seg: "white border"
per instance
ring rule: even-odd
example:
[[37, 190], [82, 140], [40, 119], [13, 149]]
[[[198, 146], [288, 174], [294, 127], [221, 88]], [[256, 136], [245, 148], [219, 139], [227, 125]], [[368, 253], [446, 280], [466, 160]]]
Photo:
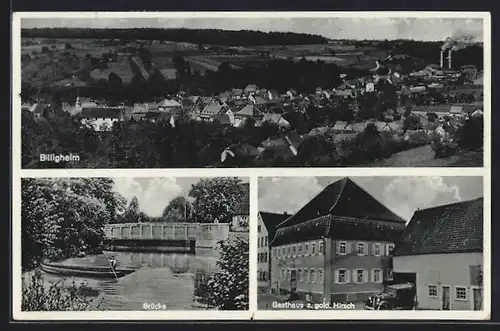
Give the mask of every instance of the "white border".
[[[491, 253], [490, 249], [491, 171], [491, 45], [491, 15], [486, 12], [412, 12], [167, 12], [25, 12], [13, 13], [12, 32], [12, 61], [13, 93], [12, 132], [13, 174], [12, 178], [13, 206], [12, 238], [13, 250], [12, 259], [13, 291], [12, 306], [13, 318], [18, 321], [25, 320], [204, 320], [265, 319], [277, 320], [281, 319], [344, 320], [391, 319], [399, 320], [410, 319], [435, 320], [439, 319], [462, 320], [482, 320], [490, 318], [491, 304]], [[91, 19], [110, 18], [296, 18], [378, 18], [482, 18], [484, 23], [483, 33], [484, 41], [484, 117], [485, 121], [484, 140], [484, 168], [302, 168], [210, 169], [81, 169], [21, 170], [21, 132], [20, 91], [21, 85], [20, 32], [22, 18], [57, 18], [87, 18]], [[20, 305], [21, 276], [20, 233], [20, 177], [129, 177], [208, 177], [227, 176], [250, 177], [250, 275], [250, 311], [245, 312], [209, 311], [179, 311], [75, 312], [21, 312]], [[484, 218], [484, 311], [478, 311], [348, 311], [344, 310], [324, 311], [257, 311], [256, 243], [257, 237], [257, 176], [347, 176], [483, 176], [485, 209]]]

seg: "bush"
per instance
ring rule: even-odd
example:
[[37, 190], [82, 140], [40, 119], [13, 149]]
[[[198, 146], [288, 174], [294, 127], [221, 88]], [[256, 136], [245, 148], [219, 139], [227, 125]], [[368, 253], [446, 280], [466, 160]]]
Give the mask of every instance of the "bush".
[[206, 285], [198, 286], [198, 292], [202, 297], [202, 301], [212, 307], [216, 307], [220, 310], [248, 310], [249, 304], [249, 243], [241, 238], [237, 237], [231, 240], [218, 242], [221, 248], [221, 257], [217, 263], [218, 271], [207, 281]]
[[459, 146], [455, 143], [447, 141], [435, 141], [431, 146], [435, 154], [435, 158], [443, 158], [453, 156], [456, 152]]
[[96, 295], [95, 291], [89, 288], [83, 283], [78, 286], [73, 282], [70, 288], [65, 288], [63, 282], [54, 282], [47, 288], [41, 272], [36, 270], [27, 285], [23, 278], [22, 287], [22, 302], [21, 307], [22, 311], [74, 311], [91, 310], [93, 298], [89, 297], [89, 294]]

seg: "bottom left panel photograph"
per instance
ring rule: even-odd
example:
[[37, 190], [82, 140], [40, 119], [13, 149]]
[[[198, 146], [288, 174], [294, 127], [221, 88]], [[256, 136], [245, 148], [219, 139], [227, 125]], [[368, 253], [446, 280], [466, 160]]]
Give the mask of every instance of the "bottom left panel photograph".
[[21, 311], [133, 311], [156, 310], [249, 310], [249, 178], [219, 177], [198, 178], [186, 177], [119, 177], [105, 178], [99, 177], [59, 178], [22, 178], [21, 183]]

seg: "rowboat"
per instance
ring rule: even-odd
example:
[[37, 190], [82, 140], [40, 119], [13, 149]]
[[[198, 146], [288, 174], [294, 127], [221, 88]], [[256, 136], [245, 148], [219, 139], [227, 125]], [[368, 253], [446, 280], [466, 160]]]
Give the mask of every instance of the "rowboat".
[[70, 265], [59, 263], [53, 263], [50, 262], [46, 263], [41, 263], [40, 267], [43, 271], [47, 273], [67, 276], [71, 276], [87, 278], [97, 278], [101, 279], [106, 278], [120, 278], [132, 273], [136, 270], [135, 269], [125, 268], [119, 268], [112, 270], [110, 266], [97, 266], [75, 265]]

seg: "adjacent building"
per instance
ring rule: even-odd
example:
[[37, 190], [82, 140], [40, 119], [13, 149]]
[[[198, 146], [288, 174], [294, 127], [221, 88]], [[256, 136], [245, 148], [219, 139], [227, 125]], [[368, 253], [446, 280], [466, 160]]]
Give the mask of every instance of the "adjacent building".
[[296, 292], [300, 297], [319, 302], [352, 302], [365, 300], [368, 296], [382, 291], [384, 281], [392, 279], [392, 250], [397, 239], [402, 234], [406, 222], [374, 198], [349, 178], [345, 178], [329, 185], [296, 213], [277, 226], [275, 237], [271, 242], [271, 282], [272, 290], [282, 293]]
[[409, 223], [395, 249], [393, 263], [395, 280], [412, 282], [416, 287], [416, 308], [426, 310], [482, 310], [483, 301], [482, 278], [483, 254], [483, 198], [446, 205], [416, 211]]
[[263, 288], [270, 289], [270, 281], [271, 257], [269, 245], [270, 240], [274, 237], [276, 230], [276, 226], [284, 221], [290, 216], [286, 213], [281, 214], [266, 212], [259, 212], [258, 219], [258, 241], [257, 245], [258, 259], [258, 287]]

